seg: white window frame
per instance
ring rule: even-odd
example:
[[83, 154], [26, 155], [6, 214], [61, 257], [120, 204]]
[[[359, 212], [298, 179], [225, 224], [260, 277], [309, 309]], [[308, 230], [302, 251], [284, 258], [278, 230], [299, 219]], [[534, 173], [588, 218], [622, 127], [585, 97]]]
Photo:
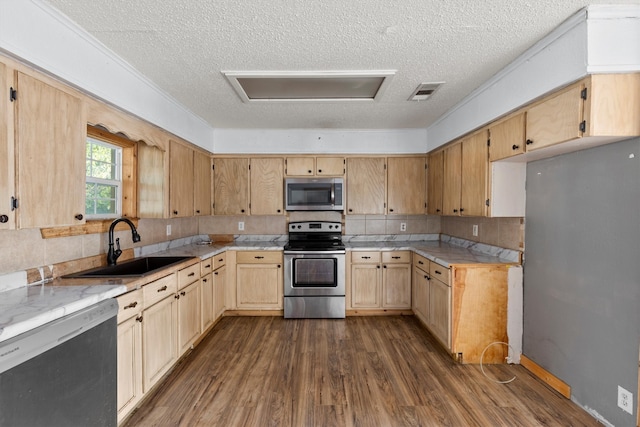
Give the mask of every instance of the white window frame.
[[[115, 165], [116, 167], [116, 179], [114, 180], [97, 178], [89, 176], [85, 174], [86, 183], [110, 185], [116, 187], [115, 204], [116, 202], [116, 212], [113, 214], [93, 214], [85, 212], [87, 220], [110, 219], [122, 216], [122, 193], [123, 189], [122, 170], [122, 156], [123, 148], [117, 145], [109, 143], [91, 136], [87, 136], [87, 143], [91, 143], [93, 145], [100, 145], [111, 149], [115, 149], [116, 155]], [[85, 159], [89, 161], [89, 159], [85, 154]]]

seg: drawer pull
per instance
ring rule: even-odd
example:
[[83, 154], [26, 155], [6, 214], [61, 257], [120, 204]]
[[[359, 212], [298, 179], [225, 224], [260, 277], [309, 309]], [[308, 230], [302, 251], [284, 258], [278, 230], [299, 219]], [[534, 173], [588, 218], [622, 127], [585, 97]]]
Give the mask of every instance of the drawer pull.
[[398, 256], [392, 256], [392, 259], [399, 259], [402, 257]]
[[185, 293], [187, 292], [183, 291], [179, 293], [181, 294], [180, 295], [184, 296], [187, 294]]
[[205, 264], [205, 268], [210, 268], [211, 266], [211, 264], [207, 264], [206, 266]]
[[218, 274], [217, 270], [215, 273], [214, 271], [214, 275], [218, 275]]
[[135, 308], [137, 305], [138, 304], [137, 301], [135, 301], [131, 303], [126, 306], [123, 307], [124, 310], [131, 308]]
[[424, 264], [422, 261], [418, 261], [419, 264], [422, 265]]
[[167, 286], [166, 285], [162, 287], [157, 290], [157, 292], [167, 291], [165, 290], [167, 290]]
[[207, 281], [206, 277], [205, 279], [202, 279], [205, 284]]
[[181, 295], [178, 294], [174, 295], [175, 300], [176, 299], [179, 299], [181, 297], [179, 296]]
[[253, 258], [258, 259], [262, 259], [265, 257], [261, 256], [256, 256]]
[[369, 259], [372, 257], [368, 256], [363, 256], [360, 258], [365, 259]]
[[138, 316], [136, 319], [136, 321], [141, 322], [143, 321], [143, 316]]
[[224, 261], [223, 260], [223, 258], [221, 258], [217, 261], [220, 262]]
[[443, 274], [440, 272], [441, 271], [435, 270], [435, 273], [439, 275]]
[[517, 150], [521, 147], [518, 145], [514, 145], [516, 144], [512, 145], [512, 150]]
[[188, 274], [188, 278], [189, 277], [195, 276], [195, 274], [196, 273], [192, 272]]

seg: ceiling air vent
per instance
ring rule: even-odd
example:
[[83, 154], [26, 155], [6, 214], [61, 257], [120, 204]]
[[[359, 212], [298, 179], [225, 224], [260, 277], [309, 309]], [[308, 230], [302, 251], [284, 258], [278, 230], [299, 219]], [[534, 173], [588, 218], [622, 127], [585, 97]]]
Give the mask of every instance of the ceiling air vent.
[[422, 101], [427, 99], [445, 82], [437, 82], [433, 83], [421, 83], [411, 95], [408, 100], [413, 101]]

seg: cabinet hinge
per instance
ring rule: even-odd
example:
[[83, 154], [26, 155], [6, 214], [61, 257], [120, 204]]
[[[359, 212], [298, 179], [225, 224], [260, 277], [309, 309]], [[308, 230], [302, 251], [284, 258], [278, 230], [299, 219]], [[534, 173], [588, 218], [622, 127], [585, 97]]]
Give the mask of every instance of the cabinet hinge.
[[18, 204], [18, 199], [13, 196], [11, 198], [11, 210], [13, 211], [17, 209], [18, 209], [19, 203]]
[[384, 165], [384, 170], [388, 169], [387, 168], [386, 162]]
[[580, 95], [581, 97], [581, 99], [586, 100], [587, 98], [587, 88], [583, 88]]
[[490, 206], [490, 199], [486, 199], [485, 204], [486, 206]]
[[213, 164], [212, 166], [212, 170], [215, 170], [215, 166]]
[[490, 144], [491, 142], [489, 138], [487, 141], [487, 146], [490, 147]]
[[10, 87], [9, 93], [10, 97], [9, 95], [10, 102], [12, 102], [16, 100], [17, 98], [17, 91], [12, 87]]
[[586, 133], [586, 121], [584, 120], [580, 123], [579, 127], [579, 131], [584, 133], [585, 131]]
[[249, 163], [248, 167], [250, 171], [251, 169], [251, 165]]

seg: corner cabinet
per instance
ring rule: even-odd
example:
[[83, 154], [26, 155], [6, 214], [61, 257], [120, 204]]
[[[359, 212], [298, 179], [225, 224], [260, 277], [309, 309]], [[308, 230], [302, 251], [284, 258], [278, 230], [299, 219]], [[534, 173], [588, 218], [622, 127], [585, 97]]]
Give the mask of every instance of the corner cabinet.
[[21, 72], [17, 72], [17, 93], [15, 102], [16, 124], [15, 132], [17, 159], [17, 219], [19, 228], [29, 228], [84, 224], [85, 202], [86, 113], [82, 100], [74, 95]]

